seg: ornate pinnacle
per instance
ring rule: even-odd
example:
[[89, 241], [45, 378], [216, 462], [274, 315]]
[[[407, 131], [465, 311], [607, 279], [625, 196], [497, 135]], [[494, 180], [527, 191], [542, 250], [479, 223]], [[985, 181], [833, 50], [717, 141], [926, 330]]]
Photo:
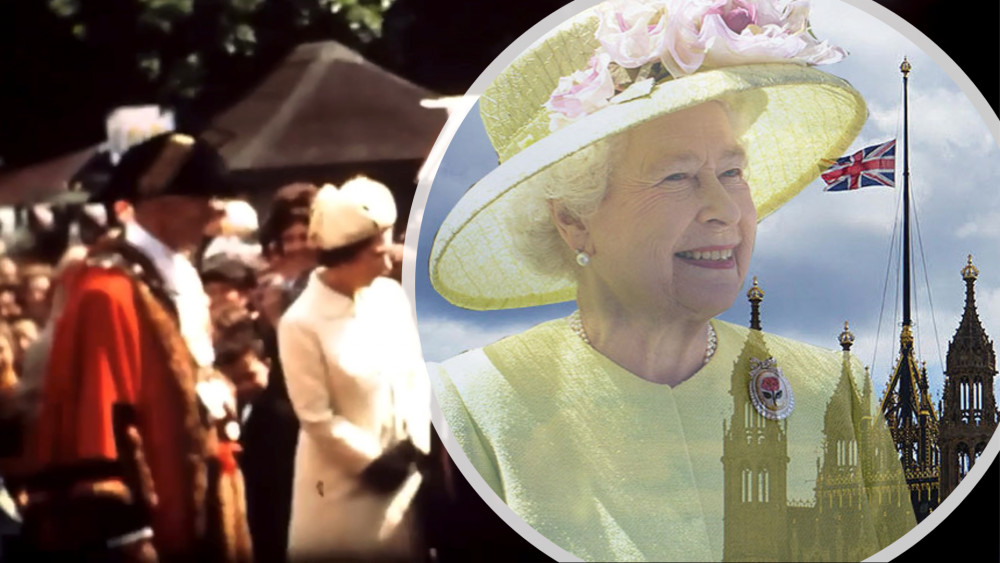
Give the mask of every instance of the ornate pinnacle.
[[764, 294], [763, 290], [759, 287], [757, 278], [758, 277], [754, 276], [752, 286], [747, 292], [747, 296], [750, 302], [759, 302], [763, 300]]
[[912, 345], [914, 341], [913, 335], [909, 325], [903, 325], [902, 331], [900, 335], [900, 340], [901, 344], [906, 345]]
[[850, 332], [848, 323], [849, 322], [845, 321], [844, 326], [844, 330], [839, 336], [839, 342], [842, 347], [843, 351], [849, 351], [856, 337]]
[[[922, 361], [918, 380], [918, 386], [925, 394], [928, 389], [926, 361]], [[923, 407], [930, 406], [929, 402], [925, 405], [921, 404], [920, 410], [921, 414], [927, 414], [928, 411]]]
[[978, 278], [979, 273], [978, 269], [973, 265], [972, 259], [972, 255], [970, 253], [968, 256], [968, 263], [961, 271], [964, 280], [969, 281], [974, 281]]
[[905, 78], [911, 70], [911, 66], [906, 57], [904, 55], [904, 60], [900, 66], [900, 70]]
[[759, 303], [763, 300], [764, 294], [763, 290], [759, 286], [756, 276], [754, 276], [752, 286], [747, 293], [747, 297], [751, 304], [751, 315], [750, 328], [756, 330], [761, 330], [759, 310]]

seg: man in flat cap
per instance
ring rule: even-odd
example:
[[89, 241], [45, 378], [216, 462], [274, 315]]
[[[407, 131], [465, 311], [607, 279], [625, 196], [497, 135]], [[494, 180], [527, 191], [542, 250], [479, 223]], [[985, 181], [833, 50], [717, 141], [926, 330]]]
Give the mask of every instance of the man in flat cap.
[[250, 545], [245, 523], [241, 477], [233, 456], [239, 428], [233, 413], [231, 391], [214, 371], [208, 300], [188, 253], [197, 246], [207, 225], [219, 215], [212, 197], [230, 195], [225, 164], [215, 150], [203, 142], [179, 133], [161, 134], [129, 150], [116, 168], [107, 189], [94, 199], [106, 202], [130, 202], [133, 212], [119, 237], [96, 244], [68, 294], [63, 314], [55, 329], [52, 356], [42, 391], [39, 418], [28, 443], [28, 461], [33, 470], [28, 480], [23, 532], [31, 554], [82, 557], [95, 560], [248, 561]]
[[209, 298], [211, 315], [214, 322], [217, 313], [227, 306], [236, 306], [242, 309], [248, 309], [252, 293], [257, 286], [256, 274], [254, 270], [242, 257], [232, 254], [214, 254], [202, 260], [200, 275], [204, 289]]
[[422, 555], [411, 506], [423, 478], [418, 470], [430, 445], [430, 393], [410, 306], [400, 284], [384, 276], [390, 269], [388, 253], [397, 210], [388, 188], [367, 178], [355, 178], [340, 188], [325, 186], [318, 193], [312, 207], [309, 228], [310, 243], [316, 248], [320, 267], [312, 273], [303, 292], [282, 317], [278, 331], [279, 349], [290, 397], [301, 426], [296, 455], [288, 557], [293, 561], [332, 558], [414, 560]]

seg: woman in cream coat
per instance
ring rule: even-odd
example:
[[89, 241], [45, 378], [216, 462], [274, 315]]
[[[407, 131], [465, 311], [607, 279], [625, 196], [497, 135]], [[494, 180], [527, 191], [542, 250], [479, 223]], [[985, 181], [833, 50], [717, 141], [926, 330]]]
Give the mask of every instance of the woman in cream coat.
[[383, 185], [359, 177], [340, 188], [325, 186], [314, 201], [310, 225], [311, 242], [318, 247], [321, 267], [311, 275], [307, 286], [279, 324], [279, 348], [291, 400], [302, 427], [295, 462], [289, 554], [291, 560], [332, 557], [413, 559], [419, 546], [409, 508], [422, 480], [415, 463], [429, 448], [429, 389], [408, 301], [399, 284], [382, 276], [388, 269], [388, 241], [397, 214], [391, 193]]

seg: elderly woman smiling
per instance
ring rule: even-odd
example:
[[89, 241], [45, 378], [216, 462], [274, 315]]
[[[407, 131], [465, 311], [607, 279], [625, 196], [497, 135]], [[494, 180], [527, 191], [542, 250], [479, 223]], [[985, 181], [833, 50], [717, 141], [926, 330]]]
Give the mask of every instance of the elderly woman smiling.
[[[534, 254], [531, 247], [545, 236], [558, 238], [549, 244], [575, 249], [578, 260], [586, 264], [575, 272], [581, 323], [574, 319], [577, 329], [593, 347], [642, 379], [676, 386], [691, 376], [705, 363], [708, 343], [713, 337], [709, 319], [731, 306], [742, 285], [750, 260], [756, 229], [756, 211], [744, 173], [747, 158], [736, 137], [724, 103], [711, 101], [650, 120], [607, 142], [606, 171], [587, 170], [589, 182], [604, 189], [592, 191], [593, 202], [570, 200], [571, 195], [547, 200], [550, 214], [537, 229], [516, 229], [517, 218], [511, 219], [513, 233], [527, 233], [516, 239], [518, 246], [539, 270], [566, 267], [565, 252]], [[577, 182], [554, 179], [553, 185], [568, 192]]]
[[530, 306], [576, 299], [579, 311], [430, 367], [435, 393], [451, 432], [485, 483], [524, 521], [575, 557], [598, 560], [700, 560], [863, 559], [887, 545], [915, 524], [899, 460], [873, 405], [870, 379], [854, 357], [714, 320], [740, 293], [752, 255], [757, 222], [799, 192], [828, 162], [846, 150], [866, 119], [865, 101], [847, 82], [812, 67], [840, 60], [846, 53], [812, 37], [805, 2], [781, 6], [769, 0], [630, 0], [599, 5], [549, 33], [503, 71], [480, 99], [481, 116], [502, 164], [464, 195], [440, 228], [431, 255], [431, 282], [451, 303], [477, 310]]

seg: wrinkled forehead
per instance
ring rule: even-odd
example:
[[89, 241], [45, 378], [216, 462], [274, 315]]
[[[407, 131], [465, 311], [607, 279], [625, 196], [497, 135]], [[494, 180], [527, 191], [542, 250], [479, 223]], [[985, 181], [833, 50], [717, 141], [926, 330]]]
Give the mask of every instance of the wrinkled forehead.
[[616, 155], [618, 161], [624, 161], [633, 166], [651, 166], [655, 164], [680, 163], [691, 161], [703, 161], [709, 158], [727, 163], [740, 164], [745, 161], [746, 155], [734, 127], [732, 115], [723, 102], [711, 101], [687, 109], [662, 116], [637, 126], [621, 136], [624, 152]]
[[711, 132], [734, 140], [738, 138], [739, 125], [739, 117], [736, 111], [722, 100], [712, 100], [688, 108], [663, 115], [640, 124], [622, 134], [628, 137], [663, 137], [668, 136], [673, 138], [684, 139]]

